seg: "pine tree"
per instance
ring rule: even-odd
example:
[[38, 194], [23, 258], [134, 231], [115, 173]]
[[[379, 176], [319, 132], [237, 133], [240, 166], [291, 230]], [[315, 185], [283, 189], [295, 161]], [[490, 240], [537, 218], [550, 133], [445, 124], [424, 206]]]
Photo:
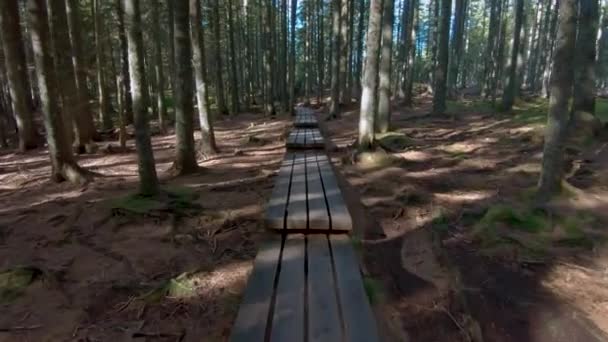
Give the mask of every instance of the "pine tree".
[[391, 82], [392, 62], [393, 28], [394, 6], [393, 0], [383, 0], [384, 4], [382, 26], [382, 41], [381, 58], [379, 68], [378, 104], [376, 126], [376, 132], [385, 133], [389, 130], [391, 110]]
[[447, 82], [447, 77], [449, 58], [449, 29], [451, 13], [451, 0], [441, 0], [441, 6], [439, 18], [438, 45], [438, 57], [434, 75], [433, 112], [437, 114], [443, 114], [446, 110]]
[[515, 7], [515, 21], [513, 37], [507, 74], [507, 79], [505, 89], [503, 90], [502, 107], [502, 111], [508, 111], [512, 109], [515, 99], [519, 92], [518, 87], [519, 83], [517, 79], [518, 76], [517, 71], [517, 63], [521, 42], [520, 38], [522, 25], [524, 2], [523, 0], [516, 0]]

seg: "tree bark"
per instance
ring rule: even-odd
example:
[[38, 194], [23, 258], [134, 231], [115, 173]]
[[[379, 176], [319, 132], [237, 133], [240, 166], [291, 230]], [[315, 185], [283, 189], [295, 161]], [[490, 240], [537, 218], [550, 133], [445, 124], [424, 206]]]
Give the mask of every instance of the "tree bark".
[[152, 0], [151, 6], [152, 16], [152, 28], [154, 40], [153, 44], [154, 44], [153, 50], [155, 85], [156, 90], [155, 95], [155, 100], [153, 104], [156, 108], [158, 116], [158, 122], [160, 130], [165, 135], [167, 131], [167, 110], [164, 99], [165, 81], [162, 53], [162, 38], [160, 28], [160, 21], [159, 8], [161, 5], [158, 0]]
[[599, 6], [597, 0], [579, 0], [578, 30], [576, 43], [575, 66], [575, 75], [573, 113], [584, 112], [595, 116], [596, 82], [596, 38], [598, 30], [599, 20]]
[[265, 102], [265, 111], [266, 115], [273, 116], [276, 114], [274, 103], [274, 97], [275, 93], [274, 84], [273, 70], [272, 66], [274, 57], [272, 39], [272, 19], [273, 15], [272, 13], [273, 9], [269, 0], [263, 0], [265, 3], [264, 23], [263, 27], [265, 39], [264, 40], [264, 70], [266, 82], [265, 89], [266, 87]]
[[67, 15], [69, 32], [72, 50], [72, 65], [74, 70], [78, 104], [75, 110], [78, 127], [77, 136], [77, 141], [80, 145], [79, 149], [83, 146], [86, 153], [92, 153], [96, 150], [93, 140], [97, 138], [98, 134], [93, 118], [93, 112], [91, 108], [89, 91], [87, 85], [87, 68], [83, 52], [82, 43], [80, 12], [77, 0], [65, 0]]
[[342, 44], [341, 39], [341, 17], [340, 13], [341, 7], [341, 0], [333, 0], [332, 17], [332, 24], [333, 46], [331, 62], [332, 63], [331, 72], [332, 76], [331, 83], [331, 98], [329, 112], [329, 116], [332, 118], [338, 118], [340, 108], [340, 61], [341, 57], [340, 53]]
[[130, 83], [133, 107], [135, 134], [135, 140], [138, 157], [138, 169], [140, 181], [139, 188], [139, 193], [146, 196], [152, 196], [157, 195], [160, 191], [156, 172], [153, 152], [149, 132], [148, 114], [146, 108], [145, 73], [144, 68], [141, 17], [139, 0], [124, 0], [126, 31], [128, 46], [128, 55]]
[[62, 181], [66, 180], [76, 184], [83, 184], [89, 179], [86, 171], [79, 167], [74, 159], [70, 145], [66, 138], [64, 123], [57, 101], [58, 97], [53, 58], [49, 44], [50, 40], [47, 10], [44, 0], [27, 0], [27, 8], [31, 38], [34, 55], [35, 68], [41, 104], [41, 110], [43, 114], [52, 166], [51, 178], [55, 181]]
[[388, 132], [390, 126], [391, 106], [391, 86], [393, 31], [394, 7], [394, 0], [383, 0], [382, 40], [381, 58], [379, 66], [378, 108], [377, 113], [376, 128], [378, 133], [384, 133]]
[[290, 35], [290, 46], [289, 69], [289, 109], [293, 116], [295, 113], [295, 78], [296, 50], [296, 36], [295, 32], [296, 28], [297, 13], [297, 0], [291, 0]]
[[445, 113], [446, 109], [447, 83], [447, 75], [449, 59], [449, 29], [451, 13], [451, 0], [441, 0], [440, 19], [438, 37], [438, 53], [437, 65], [435, 69], [434, 79], [433, 112], [437, 114], [441, 114]]
[[465, 33], [465, 24], [468, 0], [456, 0], [455, 9], [455, 18], [453, 26], [452, 45], [452, 58], [450, 62], [449, 77], [448, 76], [449, 87], [448, 85], [450, 98], [456, 98], [457, 94], [457, 87], [459, 74], [463, 51], [463, 44]]
[[184, 1], [178, 1], [174, 3], [174, 33], [175, 63], [175, 114], [176, 124], [175, 128], [176, 132], [176, 155], [173, 167], [178, 174], [188, 174], [198, 171], [198, 166], [195, 154], [193, 128], [192, 71], [191, 58], [192, 57], [189, 30], [189, 3]]
[[408, 20], [406, 30], [406, 40], [404, 46], [406, 57], [406, 62], [404, 63], [403, 78], [403, 103], [407, 106], [411, 106], [413, 102], [413, 87], [414, 73], [417, 44], [416, 45], [417, 34], [416, 30], [417, 22], [418, 0], [408, 0]]
[[575, 58], [576, 24], [576, 0], [560, 0], [559, 22], [555, 53], [553, 61], [553, 69], [551, 83], [551, 93], [548, 120], [545, 130], [545, 139], [541, 172], [537, 195], [537, 200], [540, 204], [544, 204], [560, 191], [563, 172], [563, 157], [564, 143], [566, 139], [570, 117], [568, 107], [568, 103], [572, 95], [572, 88], [574, 80], [574, 74], [572, 68]]
[[515, 21], [512, 45], [510, 55], [510, 59], [508, 67], [506, 85], [503, 91], [502, 106], [502, 111], [508, 111], [512, 109], [516, 96], [518, 96], [519, 91], [518, 87], [519, 83], [517, 80], [518, 76], [517, 72], [517, 68], [520, 45], [520, 39], [522, 24], [524, 4], [524, 0], [516, 0], [515, 7]]
[[228, 29], [230, 52], [230, 62], [231, 96], [231, 100], [232, 104], [231, 109], [232, 113], [236, 114], [236, 113], [240, 112], [240, 97], [237, 67], [237, 55], [235, 47], [234, 30], [233, 8], [232, 0], [227, 1], [228, 25]]
[[222, 73], [223, 68], [222, 68], [221, 45], [220, 39], [221, 35], [220, 27], [219, 0], [214, 0], [213, 7], [213, 21], [214, 29], [215, 47], [214, 51], [215, 55], [216, 85], [216, 101], [218, 113], [221, 115], [229, 114], [228, 113], [225, 100], [224, 87]]
[[98, 116], [103, 129], [106, 130], [111, 129], [113, 125], [111, 115], [111, 108], [108, 87], [105, 75], [106, 60], [105, 55], [105, 47], [103, 43], [103, 27], [104, 21], [100, 12], [100, 0], [93, 0], [92, 4], [93, 8], [94, 31], [96, 66], [97, 87], [98, 101]]
[[22, 152], [38, 146], [38, 137], [35, 126], [33, 122], [33, 113], [28, 103], [29, 83], [22, 36], [20, 29], [18, 3], [17, 1], [0, 1], [0, 27], [3, 43], [2, 43], [6, 65], [6, 73], [11, 100], [12, 110], [15, 116], [18, 130], [19, 145], [18, 149]]
[[206, 155], [211, 155], [217, 153], [217, 150], [212, 122], [210, 115], [209, 103], [207, 100], [208, 89], [204, 70], [205, 66], [203, 45], [201, 27], [202, 17], [200, 7], [200, 0], [190, 0], [190, 31], [192, 47], [193, 60], [196, 89], [195, 93], [197, 102], [199, 122], [201, 131], [201, 140], [199, 146], [199, 151]]
[[130, 86], [129, 64], [128, 59], [128, 52], [127, 41], [124, 22], [124, 10], [121, 2], [124, 0], [116, 0], [116, 4], [118, 29], [118, 35], [120, 43], [120, 56], [121, 78], [123, 89], [125, 93], [123, 108], [127, 123], [133, 123], [133, 108], [131, 91]]
[[370, 0], [369, 20], [366, 41], [366, 58], [362, 83], [362, 95], [360, 105], [359, 134], [358, 142], [360, 150], [366, 150], [372, 148], [375, 140], [375, 113], [377, 102], [377, 90], [376, 92], [378, 69], [378, 56], [380, 44], [380, 34], [382, 14], [382, 0]]

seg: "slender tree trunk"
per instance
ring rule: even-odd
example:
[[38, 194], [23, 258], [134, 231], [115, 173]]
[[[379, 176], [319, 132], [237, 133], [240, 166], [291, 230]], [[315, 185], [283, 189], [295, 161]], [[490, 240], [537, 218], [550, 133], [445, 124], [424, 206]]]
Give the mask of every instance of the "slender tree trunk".
[[119, 143], [121, 151], [126, 151], [126, 142], [127, 138], [126, 133], [126, 125], [125, 110], [124, 105], [126, 97], [124, 87], [124, 83], [122, 80], [122, 75], [119, 73], [116, 78], [117, 100], [117, 111], [119, 122]]
[[23, 41], [20, 28], [18, 4], [17, 1], [0, 1], [0, 28], [3, 44], [2, 43], [6, 64], [6, 74], [11, 98], [12, 110], [15, 116], [18, 129], [19, 150], [23, 152], [27, 150], [38, 146], [38, 137], [33, 120], [33, 114], [28, 104], [28, 98], [29, 86]]
[[157, 195], [160, 191], [156, 172], [153, 152], [149, 132], [148, 114], [145, 105], [147, 102], [145, 98], [145, 74], [143, 56], [143, 46], [140, 7], [139, 0], [123, 0], [124, 4], [126, 28], [126, 32], [128, 44], [128, 57], [130, 81], [134, 117], [135, 135], [135, 140], [138, 157], [138, 169], [140, 181], [139, 189], [139, 193], [146, 196], [152, 196]]
[[238, 77], [237, 74], [237, 56], [235, 47], [234, 30], [234, 22], [233, 15], [232, 0], [227, 1], [228, 23], [228, 29], [230, 52], [230, 61], [231, 65], [230, 69], [231, 85], [231, 96], [232, 104], [231, 109], [234, 114], [240, 112], [239, 100], [240, 101]]
[[414, 72], [416, 53], [416, 41], [417, 37], [416, 30], [417, 23], [416, 23], [418, 7], [418, 0], [408, 0], [408, 21], [406, 29], [406, 37], [405, 46], [406, 62], [404, 63], [403, 78], [404, 78], [403, 85], [403, 103], [408, 106], [411, 106], [413, 102], [413, 88]]
[[574, 75], [572, 67], [575, 59], [576, 24], [576, 0], [561, 0], [559, 11], [559, 26], [553, 63], [553, 68], [551, 84], [551, 94], [548, 121], [545, 130], [545, 140], [543, 154], [542, 166], [537, 195], [537, 199], [540, 204], [544, 204], [560, 191], [563, 172], [563, 152], [570, 119], [568, 103], [572, 95], [572, 88], [574, 81]]
[[203, 35], [201, 29], [202, 18], [200, 7], [200, 0], [189, 0], [190, 4], [190, 32], [191, 38], [193, 59], [196, 88], [196, 95], [199, 121], [201, 132], [201, 139], [199, 147], [199, 151], [208, 156], [217, 153], [217, 149], [207, 96], [208, 89], [204, 69], [205, 65], [204, 62], [203, 43], [202, 39]]
[[435, 87], [435, 82], [434, 78], [436, 73], [436, 69], [438, 56], [438, 50], [440, 23], [440, 0], [430, 0], [429, 5], [429, 13], [430, 17], [431, 25], [429, 29], [430, 33], [428, 36], [428, 46], [430, 59], [428, 69], [428, 73], [429, 83], [431, 87]]
[[576, 43], [575, 68], [575, 75], [574, 96], [573, 109], [574, 113], [583, 112], [595, 115], [596, 83], [596, 38], [598, 30], [599, 20], [599, 6], [597, 0], [579, 0], [578, 30]]
[[463, 43], [465, 34], [464, 30], [467, 10], [467, 0], [456, 0], [455, 9], [455, 18], [453, 26], [452, 45], [452, 58], [450, 62], [449, 77], [448, 76], [449, 87], [448, 85], [450, 98], [455, 98], [457, 94], [457, 88], [459, 72], [463, 53]]
[[93, 8], [94, 30], [95, 48], [96, 68], [98, 103], [98, 116], [103, 129], [106, 130], [111, 129], [113, 125], [111, 115], [110, 103], [108, 87], [106, 82], [105, 73], [105, 69], [106, 65], [105, 60], [105, 48], [102, 37], [103, 33], [103, 26], [104, 21], [100, 12], [100, 0], [93, 0], [92, 4]]
[[341, 0], [333, 0], [332, 17], [332, 28], [333, 42], [332, 57], [331, 61], [332, 65], [331, 72], [332, 76], [331, 83], [331, 98], [329, 112], [329, 116], [332, 118], [338, 118], [340, 108], [340, 91], [341, 87], [340, 82], [340, 64], [341, 54], [340, 54], [342, 42], [341, 41], [341, 17], [340, 13], [341, 9]]
[[213, 18], [215, 46], [214, 53], [215, 51], [215, 59], [216, 81], [216, 101], [218, 113], [222, 115], [228, 114], [226, 106], [222, 73], [222, 67], [221, 44], [220, 39], [221, 35], [220, 26], [219, 0], [214, 0], [213, 7], [214, 13]]
[[377, 102], [377, 90], [376, 92], [378, 69], [378, 57], [380, 45], [380, 37], [382, 13], [382, 0], [370, 0], [369, 20], [366, 41], [366, 58], [362, 83], [362, 95], [360, 104], [359, 137], [358, 141], [360, 150], [366, 150], [372, 148], [375, 140], [375, 113]]
[[79, 151], [83, 151], [80, 148], [83, 147], [86, 153], [94, 153], [95, 147], [93, 141], [98, 135], [93, 118], [93, 112], [90, 105], [90, 97], [87, 85], [87, 69], [83, 52], [82, 43], [80, 12], [77, 0], [66, 0], [65, 2], [67, 13], [69, 32], [72, 50], [72, 65], [74, 70], [78, 104], [75, 109], [76, 117], [76, 121], [78, 126], [76, 139], [79, 146]]
[[435, 69], [434, 79], [433, 112], [437, 114], [441, 114], [445, 113], [446, 109], [447, 83], [447, 75], [449, 59], [449, 29], [451, 13], [451, 0], [441, 0], [441, 6], [438, 39], [438, 56], [437, 65]]
[[53, 60], [49, 44], [50, 40], [47, 10], [44, 0], [27, 0], [27, 8], [31, 38], [34, 54], [34, 60], [42, 111], [47, 135], [47, 139], [52, 166], [52, 179], [56, 181], [62, 181], [66, 180], [78, 184], [88, 181], [87, 172], [80, 168], [74, 159], [70, 145], [66, 139], [64, 123], [57, 101], [58, 97]]
[[350, 3], [351, 0], [341, 0], [340, 27], [340, 39], [341, 43], [339, 52], [340, 82], [341, 87], [340, 92], [340, 104], [350, 105], [352, 94], [349, 94], [348, 83], [348, 75], [350, 72], [350, 68], [348, 64], [349, 56], [350, 42], [349, 38], [350, 36], [349, 31], [351, 18], [349, 13]]
[[192, 64], [192, 58], [189, 28], [189, 3], [184, 1], [178, 1], [174, 3], [174, 33], [175, 63], [175, 98], [176, 138], [177, 142], [176, 147], [176, 155], [173, 167], [178, 174], [187, 174], [192, 173], [198, 170], [195, 152], [194, 141], [193, 119]]
[[499, 33], [501, 15], [500, 14], [500, 8], [502, 0], [491, 1], [490, 12], [490, 17], [488, 39], [486, 47], [485, 64], [482, 81], [483, 89], [483, 95], [486, 99], [490, 96], [491, 90], [490, 90], [494, 74], [497, 66], [496, 65], [497, 45]]
[[296, 36], [295, 32], [296, 28], [297, 13], [297, 0], [291, 0], [290, 27], [290, 46], [289, 69], [289, 109], [292, 114], [295, 114], [295, 79], [296, 49]]
[[391, 83], [392, 61], [393, 30], [394, 8], [394, 0], [383, 0], [384, 4], [382, 26], [382, 41], [381, 58], [379, 67], [378, 107], [376, 124], [377, 132], [384, 133], [388, 132], [390, 126], [391, 106]]
[[549, 33], [550, 35], [548, 53], [547, 51], [545, 65], [547, 65], [542, 76], [542, 93], [545, 97], [549, 98], [550, 94], [550, 83], [552, 68], [552, 64], [553, 56], [555, 48], [555, 43], [557, 32], [557, 27], [558, 13], [560, 4], [560, 0], [557, 0], [555, 4], [555, 9], [553, 12], [550, 25]]
[[516, 0], [515, 7], [515, 23], [509, 64], [508, 67], [506, 85], [503, 92], [502, 105], [502, 111], [508, 111], [512, 109], [516, 96], [518, 96], [519, 91], [518, 87], [519, 83], [517, 80], [518, 75], [517, 72], [517, 60], [519, 55], [520, 43], [520, 39], [522, 24], [524, 4], [524, 0]]
[[133, 108], [130, 83], [127, 41], [126, 37], [124, 21], [124, 11], [121, 2], [124, 0], [116, 0], [116, 4], [118, 29], [118, 35], [120, 43], [120, 58], [121, 76], [121, 80], [123, 83], [123, 89], [125, 92], [125, 97], [123, 105], [124, 113], [125, 114], [127, 123], [133, 123]]
[[273, 116], [276, 114], [274, 103], [274, 93], [275, 95], [274, 85], [273, 68], [272, 68], [274, 57], [272, 39], [272, 25], [273, 9], [269, 0], [264, 0], [265, 4], [264, 33], [265, 37], [264, 42], [264, 69], [266, 77], [266, 86], [265, 109], [266, 115]]
[[281, 4], [282, 24], [281, 23], [283, 42], [282, 40], [281, 59], [281, 64], [282, 66], [281, 71], [282, 78], [281, 76], [282, 84], [281, 92], [282, 98], [282, 106], [285, 113], [291, 113], [288, 86], [288, 81], [287, 81], [289, 77], [288, 72], [289, 65], [288, 56], [288, 44], [289, 40], [288, 33], [288, 26], [289, 26], [287, 14], [288, 0], [282, 0]]
[[361, 94], [361, 78], [363, 63], [364, 26], [365, 10], [365, 0], [359, 0], [359, 8], [357, 30], [357, 56], [355, 64], [354, 78], [355, 96], [356, 98], [360, 98]]
[[167, 130], [167, 111], [164, 99], [164, 90], [165, 90], [163, 61], [162, 54], [162, 39], [159, 22], [160, 23], [159, 7], [161, 6], [158, 0], [152, 0], [151, 6], [152, 8], [152, 28], [154, 40], [154, 46], [153, 57], [155, 85], [156, 90], [155, 95], [155, 103], [151, 106], [155, 107], [158, 115], [158, 122], [161, 133], [166, 134]]
[[317, 91], [317, 103], [321, 105], [321, 99], [323, 95], [324, 91], [324, 82], [325, 78], [324, 69], [324, 24], [323, 20], [324, 14], [324, 4], [323, 0], [317, 0], [316, 5], [317, 10], [316, 15], [316, 21], [319, 32], [318, 31], [317, 44], [317, 84], [318, 82]]

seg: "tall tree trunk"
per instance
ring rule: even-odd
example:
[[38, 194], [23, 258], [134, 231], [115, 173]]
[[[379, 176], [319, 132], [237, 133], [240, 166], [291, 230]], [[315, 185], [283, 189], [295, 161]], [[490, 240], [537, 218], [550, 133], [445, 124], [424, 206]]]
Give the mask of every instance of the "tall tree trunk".
[[195, 80], [196, 88], [196, 95], [199, 121], [201, 132], [201, 140], [199, 146], [199, 151], [206, 155], [211, 155], [217, 153], [217, 150], [212, 122], [210, 114], [209, 103], [207, 99], [208, 88], [205, 76], [205, 62], [203, 50], [203, 35], [201, 30], [202, 18], [200, 7], [200, 0], [189, 0], [190, 4], [190, 32], [191, 38]]
[[291, 0], [290, 27], [290, 45], [289, 68], [289, 109], [292, 114], [295, 114], [295, 77], [296, 69], [295, 71], [296, 57], [296, 34], [297, 6], [297, 0]]
[[332, 27], [333, 45], [331, 62], [332, 64], [331, 72], [332, 76], [331, 83], [331, 98], [329, 112], [329, 116], [333, 118], [338, 117], [340, 108], [340, 91], [341, 87], [340, 82], [340, 66], [341, 54], [340, 54], [342, 42], [341, 41], [341, 17], [340, 13], [341, 9], [341, 0], [333, 0], [332, 17]]
[[501, 16], [500, 12], [502, 0], [491, 0], [488, 40], [486, 46], [485, 63], [482, 82], [483, 90], [483, 97], [488, 98], [491, 94], [491, 87], [495, 71], [497, 67], [496, 63], [497, 47], [499, 35], [500, 21]]
[[118, 33], [120, 44], [120, 57], [121, 77], [121, 81], [123, 84], [123, 89], [125, 92], [123, 107], [127, 123], [133, 123], [133, 108], [131, 91], [130, 86], [129, 64], [128, 59], [128, 51], [124, 20], [124, 11], [121, 2], [124, 0], [116, 0], [116, 4], [118, 29]]
[[89, 90], [87, 86], [87, 68], [83, 52], [82, 43], [80, 12], [79, 6], [77, 0], [66, 0], [65, 2], [67, 13], [69, 32], [72, 50], [72, 64], [74, 70], [78, 104], [75, 110], [78, 128], [77, 135], [77, 143], [84, 148], [86, 153], [92, 153], [96, 150], [93, 141], [98, 135], [93, 118], [93, 112], [90, 105], [90, 99]]
[[152, 0], [151, 6], [152, 8], [152, 29], [154, 38], [153, 65], [154, 63], [155, 89], [156, 87], [155, 96], [156, 98], [152, 106], [155, 107], [158, 115], [158, 122], [160, 130], [164, 135], [167, 130], [167, 111], [164, 99], [164, 90], [165, 90], [163, 61], [162, 54], [162, 39], [159, 22], [160, 23], [159, 7], [161, 6], [158, 0]]
[[273, 68], [272, 68], [274, 57], [272, 39], [272, 25], [273, 9], [270, 0], [263, 0], [265, 7], [264, 23], [263, 27], [265, 36], [264, 43], [264, 71], [266, 79], [265, 114], [273, 117], [276, 113], [274, 103], [274, 97], [275, 93], [274, 86]]
[[379, 66], [378, 108], [376, 124], [377, 132], [384, 133], [388, 132], [390, 126], [391, 106], [391, 88], [392, 56], [393, 34], [394, 4], [394, 0], [383, 0], [384, 4], [382, 26], [382, 41], [381, 58]]
[[324, 16], [324, 4], [323, 0], [317, 0], [316, 5], [317, 12], [316, 13], [316, 23], [318, 28], [317, 47], [317, 84], [317, 103], [321, 105], [321, 97], [323, 96], [325, 75], [324, 70], [324, 24], [323, 20]]
[[457, 88], [459, 72], [463, 53], [463, 43], [465, 34], [464, 30], [467, 10], [467, 0], [456, 0], [455, 9], [455, 18], [453, 26], [452, 45], [452, 58], [450, 62], [449, 77], [448, 76], [449, 87], [448, 85], [450, 98], [455, 98], [457, 94]]
[[106, 130], [111, 129], [113, 125], [112, 123], [110, 103], [109, 93], [105, 75], [105, 69], [106, 65], [105, 60], [105, 47], [103, 43], [103, 27], [104, 21], [100, 12], [100, 0], [93, 0], [92, 4], [93, 8], [94, 32], [95, 46], [96, 68], [98, 102], [98, 116], [103, 129]]
[[359, 0], [357, 32], [357, 50], [354, 75], [355, 98], [360, 98], [361, 94], [361, 78], [363, 63], [364, 26], [365, 10], [365, 0]]
[[61, 109], [64, 122], [64, 129], [66, 136], [66, 143], [71, 144], [79, 150], [84, 150], [84, 146], [80, 143], [80, 136], [79, 129], [82, 125], [76, 123], [79, 116], [77, 111], [78, 105], [77, 91], [74, 71], [72, 63], [72, 51], [69, 36], [66, 7], [64, 1], [48, 1], [49, 16], [51, 20], [51, 34], [54, 45], [54, 54], [56, 69], [56, 80], [61, 101]]
[[548, 67], [544, 68], [544, 73], [542, 76], [542, 93], [545, 97], [549, 98], [550, 94], [550, 84], [552, 68], [552, 64], [553, 56], [555, 48], [555, 42], [557, 34], [557, 24], [560, 1], [556, 0], [554, 13], [552, 14], [549, 32], [550, 35], [549, 46], [548, 50], [546, 54], [546, 58], [545, 65]]
[[339, 53], [340, 81], [341, 88], [340, 91], [340, 103], [348, 105], [351, 102], [352, 94], [348, 94], [348, 85], [347, 76], [349, 72], [348, 58], [350, 44], [349, 37], [350, 20], [349, 9], [351, 0], [341, 0], [340, 25], [340, 39], [341, 43]]
[[28, 104], [29, 86], [23, 41], [19, 21], [18, 1], [0, 1], [0, 31], [2, 36], [5, 60], [6, 64], [6, 74], [11, 98], [12, 110], [15, 116], [18, 129], [19, 149], [22, 152], [28, 149], [37, 147], [38, 143], [38, 138], [33, 119], [33, 114]]
[[440, 19], [438, 37], [438, 56], [437, 65], [435, 69], [434, 79], [433, 112], [437, 114], [443, 114], [446, 110], [447, 80], [447, 75], [449, 59], [449, 29], [451, 13], [451, 0], [441, 0], [441, 4]]
[[87, 172], [80, 168], [74, 159], [70, 145], [66, 139], [64, 123], [57, 101], [58, 97], [56, 92], [57, 87], [53, 60], [49, 44], [50, 40], [47, 10], [44, 0], [27, 0], [27, 8], [32, 45], [34, 53], [34, 60], [42, 111], [47, 135], [47, 139], [52, 166], [52, 179], [56, 181], [62, 181], [66, 180], [78, 184], [88, 181]]
[[548, 120], [545, 130], [545, 140], [543, 154], [542, 166], [537, 195], [538, 202], [544, 204], [560, 191], [563, 171], [563, 151], [570, 119], [568, 104], [572, 94], [572, 88], [574, 80], [574, 74], [572, 68], [575, 58], [576, 24], [576, 0], [561, 0], [559, 11], [559, 25], [555, 53], [553, 61], [553, 69], [551, 83], [551, 93]]
[[366, 58], [362, 83], [362, 95], [360, 105], [359, 134], [358, 142], [360, 150], [366, 150], [372, 148], [375, 140], [375, 111], [377, 103], [377, 94], [376, 90], [378, 70], [378, 57], [380, 45], [380, 36], [382, 13], [382, 0], [370, 0], [369, 20], [366, 41]]
[[428, 73], [429, 83], [431, 87], [435, 87], [435, 82], [434, 78], [436, 73], [437, 60], [438, 56], [438, 46], [439, 40], [440, 20], [440, 0], [430, 0], [429, 4], [430, 28], [429, 27], [430, 32], [427, 38], [429, 60], [429, 64], [427, 69]]
[[576, 43], [575, 68], [575, 76], [573, 113], [584, 112], [595, 116], [596, 82], [596, 38], [598, 30], [599, 20], [599, 6], [597, 0], [579, 0], [578, 30]]
[[124, 4], [126, 28], [126, 32], [128, 44], [128, 56], [131, 91], [133, 107], [135, 132], [135, 140], [138, 157], [138, 169], [140, 181], [139, 190], [140, 194], [147, 196], [152, 196], [157, 195], [160, 191], [156, 172], [153, 152], [149, 132], [148, 112], [145, 107], [146, 101], [144, 60], [140, 6], [139, 0], [123, 0]]
[[282, 102], [282, 106], [285, 113], [291, 113], [288, 88], [288, 71], [289, 65], [288, 56], [288, 44], [289, 40], [288, 33], [288, 27], [289, 25], [287, 17], [287, 6], [288, 0], [282, 0], [281, 4], [282, 24], [281, 26], [282, 30], [282, 37], [283, 37], [281, 53], [281, 74], [282, 86], [281, 90]]
[[173, 167], [178, 174], [187, 174], [192, 173], [198, 170], [194, 144], [192, 86], [193, 81], [192, 76], [191, 46], [189, 28], [189, 3], [184, 1], [178, 1], [174, 3], [174, 37], [175, 59], [175, 112], [176, 124], [175, 128], [176, 132], [176, 155]]
[[215, 47], [214, 51], [215, 55], [216, 84], [216, 101], [218, 113], [222, 115], [228, 114], [225, 100], [224, 87], [222, 73], [222, 67], [221, 44], [220, 39], [221, 35], [220, 26], [219, 0], [214, 0], [213, 7], [213, 21], [214, 29]]
[[413, 99], [413, 89], [414, 71], [417, 45], [416, 42], [417, 37], [416, 30], [417, 23], [416, 23], [418, 7], [418, 0], [408, 0], [408, 17], [406, 29], [406, 40], [404, 46], [406, 60], [404, 64], [403, 77], [403, 103], [408, 106], [412, 105]]
[[238, 76], [237, 75], [237, 55], [235, 47], [234, 30], [233, 8], [232, 0], [227, 1], [228, 23], [228, 29], [230, 52], [230, 61], [231, 65], [230, 69], [231, 87], [231, 98], [232, 102], [231, 111], [236, 114], [236, 113], [240, 112], [239, 100], [240, 101]]
[[502, 105], [502, 110], [507, 111], [511, 110], [515, 100], [516, 96], [518, 96], [519, 91], [518, 87], [519, 83], [517, 80], [518, 75], [517, 72], [517, 68], [520, 45], [520, 39], [522, 24], [524, 4], [524, 0], [516, 0], [515, 7], [515, 22], [509, 63], [507, 73], [506, 85], [503, 92]]

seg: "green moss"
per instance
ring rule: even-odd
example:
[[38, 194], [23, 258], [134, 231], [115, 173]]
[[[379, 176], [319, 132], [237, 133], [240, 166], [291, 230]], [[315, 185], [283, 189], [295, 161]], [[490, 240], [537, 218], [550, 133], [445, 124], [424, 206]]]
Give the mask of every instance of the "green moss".
[[186, 214], [186, 210], [200, 209], [200, 205], [193, 202], [198, 198], [198, 194], [193, 189], [182, 187], [167, 187], [160, 195], [155, 197], [143, 196], [136, 194], [129, 195], [120, 198], [109, 200], [108, 205], [113, 210], [139, 215], [146, 215], [154, 212], [163, 211], [170, 212], [179, 216]]
[[538, 233], [548, 228], [548, 221], [545, 215], [540, 212], [527, 209], [525, 210], [519, 210], [507, 205], [500, 204], [490, 208], [476, 226], [474, 230], [478, 232], [493, 228], [499, 224], [503, 224], [513, 229], [534, 233]]
[[138, 298], [147, 303], [157, 303], [161, 301], [165, 298], [181, 299], [194, 297], [197, 288], [194, 285], [193, 275], [189, 273], [183, 273], [176, 277], [169, 279], [153, 289], [145, 293]]
[[533, 100], [526, 102], [518, 102], [513, 108], [512, 113], [514, 121], [524, 124], [544, 124], [546, 121], [548, 110], [548, 100], [544, 98], [537, 98]]
[[0, 272], [0, 303], [8, 303], [21, 296], [27, 287], [43, 274], [41, 270], [33, 267], [15, 267], [17, 268], [10, 269]]
[[384, 296], [382, 287], [380, 283], [374, 279], [370, 277], [364, 277], [363, 280], [364, 287], [369, 300], [371, 305], [377, 304], [381, 302]]

